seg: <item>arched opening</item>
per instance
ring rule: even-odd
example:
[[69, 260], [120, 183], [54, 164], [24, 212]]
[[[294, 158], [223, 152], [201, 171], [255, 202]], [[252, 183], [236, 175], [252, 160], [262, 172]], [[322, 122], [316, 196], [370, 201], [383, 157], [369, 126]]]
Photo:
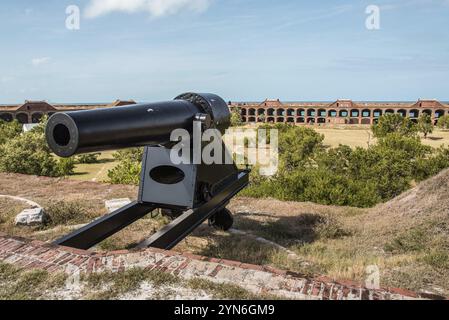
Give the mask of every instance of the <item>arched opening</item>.
[[41, 113], [36, 113], [32, 114], [32, 123], [39, 123], [41, 120], [43, 116], [43, 114]]
[[371, 119], [369, 118], [364, 118], [361, 120], [361, 124], [366, 125], [371, 125]]
[[296, 119], [296, 123], [305, 123], [305, 119], [302, 117], [300, 117]]
[[444, 110], [436, 110], [435, 113], [435, 118], [437, 118], [437, 119], [445, 115], [443, 114], [445, 113]]
[[303, 109], [298, 109], [297, 112], [297, 116], [299, 116], [304, 117], [305, 115], [305, 110]]
[[286, 120], [285, 119], [284, 117], [277, 117], [277, 118], [276, 122], [278, 123], [282, 123]]
[[359, 124], [359, 119], [357, 118], [350, 118], [349, 120], [349, 124]]
[[249, 117], [248, 120], [249, 123], [255, 123], [256, 122], [256, 118], [254, 117]]
[[249, 109], [249, 115], [251, 116], [255, 116], [256, 114], [256, 110], [254, 109]]
[[265, 115], [265, 109], [259, 108], [257, 111], [257, 115], [261, 116], [259, 115]]
[[293, 109], [288, 109], [287, 112], [287, 116], [295, 116], [295, 110]]
[[308, 109], [307, 112], [307, 116], [309, 117], [313, 117], [317, 114], [316, 113], [315, 109]]
[[393, 114], [396, 112], [392, 109], [387, 109], [385, 112], [385, 114]]
[[375, 109], [373, 112], [373, 117], [378, 118], [382, 116], [382, 110], [378, 109]]
[[318, 112], [318, 116], [321, 117], [326, 117], [327, 115], [327, 114], [326, 110], [322, 109], [319, 109]]
[[418, 118], [419, 116], [419, 110], [413, 109], [414, 110], [410, 110], [409, 115], [409, 117], [413, 119], [414, 118]]
[[287, 119], [287, 123], [295, 123], [295, 119], [292, 117], [288, 117]]
[[427, 109], [422, 111], [424, 115], [425, 114], [426, 114], [430, 116], [431, 118], [432, 114], [432, 110], [430, 110]]
[[247, 109], [246, 108], [242, 108], [241, 110], [241, 114], [242, 116], [246, 116], [247, 114]]
[[274, 116], [275, 114], [274, 115], [275, 110], [273, 108], [269, 108], [271, 109], [268, 109], [267, 114], [269, 116]]
[[25, 113], [19, 113], [16, 115], [16, 119], [17, 119], [19, 123], [23, 124], [27, 124], [28, 122], [28, 115]]
[[359, 117], [360, 113], [358, 109], [352, 109], [350, 112], [350, 116], [353, 117]]
[[278, 109], [276, 113], [277, 116], [285, 116], [285, 110], [281, 108], [282, 109]]
[[246, 116], [242, 116], [242, 122], [247, 122], [247, 120]]
[[[362, 110], [362, 117], [371, 117], [371, 110], [367, 109], [363, 109], [365, 110]], [[363, 120], [362, 123], [363, 125]]]
[[324, 118], [318, 118], [317, 121], [318, 124], [325, 124], [326, 123], [326, 119]]
[[340, 110], [339, 113], [339, 117], [347, 117], [349, 116], [349, 112], [346, 110]]
[[315, 124], [315, 118], [308, 118], [307, 120], [307, 124]]
[[0, 116], [0, 120], [2, 120], [8, 122], [12, 122], [14, 118], [13, 119], [13, 115], [10, 113], [1, 113]]
[[328, 116], [331, 117], [337, 117], [337, 111], [335, 110], [331, 110], [328, 112]]
[[273, 117], [268, 117], [267, 120], [268, 123], [275, 123], [275, 118]]
[[405, 118], [407, 115], [407, 111], [403, 109], [401, 109], [396, 112], [401, 115], [401, 116]]

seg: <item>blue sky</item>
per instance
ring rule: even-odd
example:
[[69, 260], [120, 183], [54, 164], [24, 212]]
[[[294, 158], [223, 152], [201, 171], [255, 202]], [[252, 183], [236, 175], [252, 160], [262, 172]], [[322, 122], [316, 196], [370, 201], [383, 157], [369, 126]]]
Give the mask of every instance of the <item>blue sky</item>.
[[[269, 0], [80, 0], [1, 0], [0, 5], [0, 103], [19, 103], [26, 99], [43, 99], [53, 102], [107, 102], [119, 98], [149, 101], [170, 99], [185, 91], [210, 92], [217, 93], [227, 100], [240, 101], [256, 101], [268, 98], [279, 98], [285, 101], [302, 100], [327, 101], [343, 98], [358, 100], [415, 100], [419, 98], [432, 98], [449, 101], [449, 0], [408, 0], [370, 1], [326, 0], [317, 1]], [[80, 30], [70, 31], [65, 26], [67, 5], [77, 5], [81, 10]], [[380, 9], [380, 30], [368, 30], [365, 26], [367, 5], [378, 5]]]

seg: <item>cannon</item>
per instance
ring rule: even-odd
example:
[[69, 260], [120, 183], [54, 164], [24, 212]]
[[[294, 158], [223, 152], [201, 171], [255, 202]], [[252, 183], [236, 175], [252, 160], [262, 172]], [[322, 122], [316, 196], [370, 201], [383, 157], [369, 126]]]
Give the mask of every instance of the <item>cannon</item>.
[[69, 157], [77, 154], [134, 147], [144, 147], [139, 189], [136, 201], [100, 218], [81, 228], [55, 241], [55, 244], [81, 249], [88, 249], [152, 212], [158, 210], [173, 219], [169, 224], [139, 244], [138, 248], [153, 247], [164, 249], [171, 249], [200, 225], [207, 220], [211, 226], [224, 230], [231, 228], [233, 221], [232, 215], [226, 207], [230, 200], [248, 185], [249, 169], [239, 170], [233, 161], [226, 161], [230, 155], [223, 142], [223, 161], [207, 163], [200, 157], [199, 161], [192, 159], [205, 148], [205, 143], [192, 141], [186, 146], [191, 150], [181, 157], [188, 158], [175, 164], [170, 156], [173, 149], [181, 141], [172, 141], [172, 132], [178, 128], [190, 133], [193, 141], [195, 136], [195, 131], [204, 132], [209, 129], [214, 129], [222, 134], [230, 125], [230, 111], [224, 100], [213, 94], [185, 93], [171, 101], [80, 111], [56, 113], [49, 118], [45, 132], [48, 145], [55, 154], [61, 157]]

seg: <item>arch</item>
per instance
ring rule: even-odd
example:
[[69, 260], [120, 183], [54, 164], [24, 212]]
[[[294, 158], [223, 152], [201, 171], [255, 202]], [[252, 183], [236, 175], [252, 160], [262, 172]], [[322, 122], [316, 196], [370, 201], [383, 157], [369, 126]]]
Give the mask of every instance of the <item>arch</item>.
[[275, 110], [273, 108], [269, 108], [267, 111], [267, 115], [270, 116], [274, 116]]
[[437, 118], [437, 119], [443, 116], [444, 116], [445, 112], [444, 110], [436, 110], [435, 113], [435, 118]]
[[393, 114], [396, 112], [392, 109], [387, 109], [385, 112], [385, 114]]
[[317, 123], [320, 124], [325, 124], [326, 122], [326, 118], [323, 118], [321, 117], [317, 119]]
[[381, 109], [375, 109], [373, 112], [373, 117], [377, 118], [381, 117], [383, 113]]
[[353, 117], [358, 117], [360, 116], [360, 112], [359, 109], [352, 109], [350, 112], [350, 116]]
[[295, 121], [294, 117], [288, 117], [287, 119], [287, 123], [295, 123]]
[[285, 109], [280, 108], [280, 109], [277, 110], [276, 113], [277, 116], [285, 116]]
[[246, 108], [242, 108], [241, 111], [241, 115], [243, 116], [247, 115], [247, 109]]
[[251, 116], [255, 116], [256, 114], [256, 110], [252, 108], [248, 110], [248, 114]]
[[305, 118], [301, 117], [299, 117], [296, 119], [296, 123], [305, 123]]
[[316, 113], [315, 109], [307, 109], [307, 116], [309, 117], [313, 117], [317, 114]]
[[35, 113], [33, 113], [32, 116], [32, 123], [39, 123], [41, 120], [43, 116], [43, 113], [37, 112]]
[[27, 124], [28, 122], [28, 115], [25, 113], [18, 113], [17, 115], [16, 113], [16, 118], [19, 122], [19, 123], [23, 124]]
[[[361, 113], [362, 113], [362, 117], [371, 117], [371, 110], [369, 109], [363, 109]], [[362, 123], [363, 125], [363, 120]]]
[[371, 119], [369, 118], [364, 118], [361, 120], [361, 124], [367, 125], [371, 125]]
[[242, 122], [247, 122], [247, 120], [246, 116], [242, 116]]
[[401, 115], [401, 116], [405, 118], [406, 116], [407, 118], [407, 111], [405, 109], [401, 109], [396, 112]]
[[277, 117], [276, 122], [279, 123], [283, 123], [285, 120], [285, 118], [283, 117]]
[[303, 109], [298, 109], [297, 112], [297, 116], [299, 116], [304, 117], [305, 115], [305, 110]]
[[267, 123], [275, 123], [275, 118], [273, 117], [268, 117], [267, 119]]
[[12, 122], [14, 119], [13, 115], [10, 113], [1, 113], [0, 116], [0, 120], [2, 120], [6, 122]]
[[349, 124], [359, 124], [359, 119], [357, 118], [350, 118], [349, 120]]
[[427, 109], [422, 111], [423, 114], [428, 114], [426, 115], [432, 116], [432, 110]]
[[307, 118], [307, 124], [315, 124], [315, 118]]
[[326, 117], [327, 115], [327, 113], [325, 109], [319, 109], [318, 112], [318, 117]]
[[259, 108], [257, 111], [257, 115], [265, 115], [265, 112], [266, 110], [262, 108]]
[[339, 113], [339, 117], [347, 117], [349, 116], [349, 112], [346, 110], [340, 110]]
[[328, 116], [331, 117], [337, 117], [337, 111], [335, 110], [329, 110], [328, 112]]
[[249, 117], [248, 120], [249, 123], [253, 123], [256, 122], [256, 118], [254, 117]]
[[293, 109], [288, 109], [287, 112], [287, 116], [295, 116], [295, 110]]
[[415, 109], [413, 109], [409, 111], [409, 117], [412, 118], [418, 118], [419, 116], [419, 110]]

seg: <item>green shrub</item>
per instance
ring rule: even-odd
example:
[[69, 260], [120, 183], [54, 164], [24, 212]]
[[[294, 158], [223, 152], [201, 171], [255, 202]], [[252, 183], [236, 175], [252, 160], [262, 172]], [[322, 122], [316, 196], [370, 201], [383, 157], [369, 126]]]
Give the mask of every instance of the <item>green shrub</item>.
[[0, 145], [20, 135], [22, 131], [22, 126], [16, 119], [12, 122], [6, 122], [0, 119]]
[[99, 163], [99, 159], [98, 158], [100, 155], [100, 153], [90, 153], [88, 154], [83, 154], [76, 157], [76, 161], [81, 164], [88, 164]]
[[44, 129], [45, 123], [42, 123], [29, 132], [17, 135], [10, 139], [0, 146], [0, 171], [33, 175], [57, 177], [61, 176], [65, 176], [73, 173], [74, 164], [73, 159], [57, 159], [51, 152], [46, 142], [45, 138]]

